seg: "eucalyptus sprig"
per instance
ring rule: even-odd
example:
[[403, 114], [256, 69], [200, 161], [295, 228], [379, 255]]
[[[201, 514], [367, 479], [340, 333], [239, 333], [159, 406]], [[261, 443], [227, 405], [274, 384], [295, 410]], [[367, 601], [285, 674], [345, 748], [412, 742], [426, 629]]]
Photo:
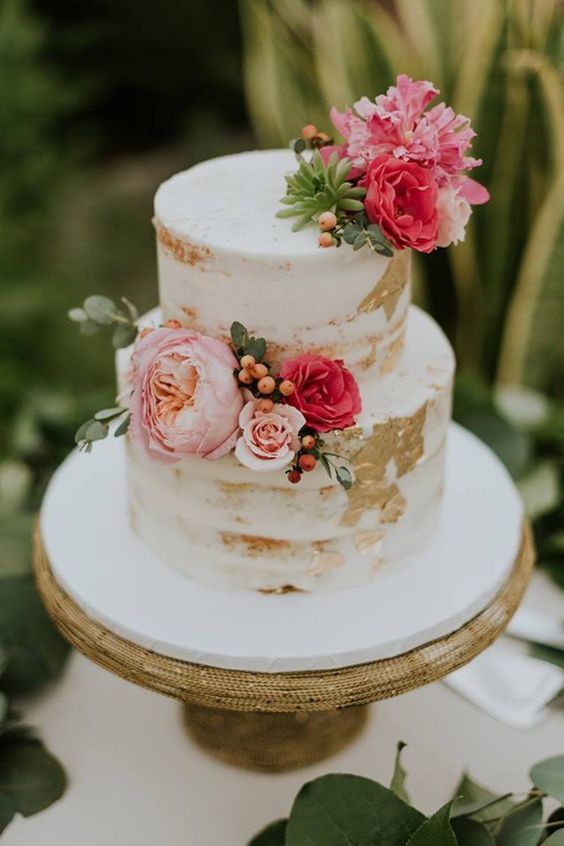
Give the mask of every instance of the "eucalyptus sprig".
[[86, 298], [82, 307], [71, 308], [68, 313], [69, 319], [78, 324], [82, 333], [88, 335], [95, 334], [109, 327], [113, 327], [112, 336], [112, 345], [117, 349], [126, 347], [133, 343], [138, 333], [137, 322], [139, 316], [136, 307], [124, 297], [120, 298], [125, 308], [120, 307], [108, 297], [100, 295], [93, 295]]
[[378, 224], [370, 222], [363, 210], [350, 219], [338, 222], [336, 227], [331, 233], [338, 247], [343, 241], [352, 246], [355, 251], [361, 249], [366, 245], [374, 252], [386, 257], [393, 257], [393, 247]]
[[325, 212], [333, 212], [338, 218], [345, 218], [350, 212], [361, 212], [365, 208], [361, 200], [366, 192], [364, 188], [354, 185], [347, 177], [351, 169], [351, 162], [345, 158], [339, 159], [338, 153], [332, 153], [326, 165], [316, 148], [309, 159], [304, 158], [301, 153], [297, 153], [298, 167], [297, 172], [285, 176], [287, 184], [287, 192], [280, 202], [289, 207], [278, 212], [276, 217], [283, 218], [298, 217], [291, 229], [297, 231], [314, 222]]
[[564, 803], [564, 755], [541, 761], [530, 770], [531, 788], [526, 794], [494, 794], [477, 784], [465, 775], [454, 791], [452, 799], [428, 817], [412, 806], [405, 786], [406, 776], [400, 757], [405, 744], [399, 743], [390, 788], [361, 776], [342, 774], [323, 775], [304, 785], [294, 801], [289, 817], [272, 823], [252, 840], [247, 846], [301, 846], [306, 842], [312, 846], [327, 846], [331, 844], [388, 844], [392, 846], [536, 846], [541, 843], [551, 846], [561, 846], [564, 842], [564, 809], [559, 807], [546, 818], [542, 801], [549, 797], [556, 800], [560, 807]]
[[330, 479], [335, 479], [347, 492], [351, 488], [354, 480], [353, 475], [346, 459], [334, 453], [329, 452], [324, 449], [325, 443], [318, 432], [309, 426], [303, 426], [299, 433], [301, 448], [296, 452], [292, 466], [286, 471], [289, 481], [295, 484], [299, 482], [303, 473], [315, 469], [318, 462], [322, 465]]
[[120, 423], [114, 431], [114, 437], [119, 437], [125, 435], [129, 427], [131, 416], [127, 408], [121, 406], [117, 406], [112, 408], [104, 409], [98, 412], [91, 418], [81, 425], [75, 434], [75, 442], [81, 451], [88, 453], [92, 450], [93, 443], [107, 438], [110, 432], [110, 424], [122, 418]]

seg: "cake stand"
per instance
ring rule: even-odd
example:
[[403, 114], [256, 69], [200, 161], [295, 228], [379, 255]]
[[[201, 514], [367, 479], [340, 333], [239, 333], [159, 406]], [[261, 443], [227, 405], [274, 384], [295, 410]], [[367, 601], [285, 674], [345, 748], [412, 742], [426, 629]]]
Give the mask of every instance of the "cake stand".
[[382, 568], [370, 585], [333, 592], [266, 595], [255, 592], [223, 592], [192, 582], [156, 559], [130, 529], [127, 513], [123, 444], [114, 438], [97, 445], [92, 456], [73, 452], [56, 472], [47, 490], [36, 534], [34, 558], [38, 586], [48, 610], [63, 635], [80, 651], [108, 670], [132, 682], [181, 700], [190, 735], [214, 754], [235, 764], [266, 770], [288, 769], [317, 761], [336, 751], [361, 731], [368, 703], [395, 696], [440, 678], [471, 660], [502, 633], [524, 594], [535, 558], [519, 495], [502, 464], [479, 440], [453, 423], [448, 435], [444, 502], [439, 530], [431, 545], [414, 560]]

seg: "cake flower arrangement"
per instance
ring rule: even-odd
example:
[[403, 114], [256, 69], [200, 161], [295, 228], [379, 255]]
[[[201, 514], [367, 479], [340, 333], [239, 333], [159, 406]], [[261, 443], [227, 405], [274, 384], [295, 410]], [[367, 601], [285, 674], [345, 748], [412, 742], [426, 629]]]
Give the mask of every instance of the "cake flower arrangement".
[[231, 325], [231, 343], [206, 336], [170, 318], [162, 326], [137, 330], [137, 310], [125, 300], [126, 312], [107, 297], [94, 296], [87, 298], [81, 308], [71, 310], [69, 316], [88, 334], [113, 326], [114, 347], [126, 347], [134, 340], [130, 371], [130, 384], [122, 400], [128, 404], [102, 410], [81, 426], [74, 437], [80, 448], [90, 451], [94, 442], [108, 437], [110, 422], [120, 420], [114, 433], [117, 437], [128, 432], [135, 446], [153, 460], [172, 464], [192, 455], [215, 461], [233, 452], [240, 464], [258, 473], [285, 469], [288, 481], [295, 484], [319, 464], [347, 490], [352, 485], [352, 474], [344, 459], [326, 450], [322, 434], [354, 425], [362, 406], [357, 382], [341, 360], [333, 360], [317, 354], [303, 354], [284, 362], [276, 374], [266, 360], [267, 340], [253, 337], [239, 321]]
[[442, 103], [427, 108], [439, 93], [430, 81], [414, 81], [402, 73], [387, 91], [372, 100], [364, 96], [342, 113], [333, 107], [330, 114], [333, 125], [345, 141], [337, 146], [328, 135], [310, 123], [303, 127], [301, 137], [291, 144], [298, 158], [298, 170], [286, 177], [287, 191], [281, 202], [287, 207], [278, 213], [278, 217], [297, 217], [292, 229], [297, 230], [316, 222], [321, 230], [318, 244], [322, 247], [339, 246], [344, 242], [357, 250], [367, 245], [376, 253], [391, 256], [394, 250], [409, 248], [425, 253], [463, 241], [472, 205], [484, 203], [490, 198], [487, 190], [467, 174], [482, 161], [467, 154], [475, 135], [468, 118]]

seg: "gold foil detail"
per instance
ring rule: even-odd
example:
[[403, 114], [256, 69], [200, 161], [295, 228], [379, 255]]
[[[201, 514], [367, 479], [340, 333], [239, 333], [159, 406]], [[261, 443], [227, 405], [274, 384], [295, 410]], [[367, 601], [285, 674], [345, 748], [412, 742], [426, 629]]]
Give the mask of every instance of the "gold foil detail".
[[355, 537], [355, 544], [359, 553], [364, 554], [373, 551], [381, 541], [383, 537], [383, 531], [364, 531], [358, 533]]
[[403, 348], [404, 340], [403, 335], [401, 335], [392, 342], [387, 351], [381, 366], [381, 375], [386, 375], [394, 369]]
[[202, 263], [214, 256], [208, 246], [196, 246], [186, 239], [182, 239], [175, 236], [165, 227], [155, 219], [153, 222], [156, 230], [157, 239], [162, 246], [171, 253], [177, 261], [194, 266], [199, 263]]
[[407, 248], [396, 253], [390, 262], [385, 272], [380, 278], [374, 288], [362, 301], [357, 308], [359, 312], [369, 313], [383, 306], [387, 319], [390, 320], [408, 280], [410, 252]]
[[393, 418], [384, 423], [378, 423], [374, 425], [372, 436], [352, 461], [355, 476], [355, 480], [348, 494], [349, 505], [341, 520], [341, 525], [353, 527], [357, 525], [365, 511], [372, 508], [380, 509], [382, 522], [396, 522], [405, 511], [405, 500], [401, 494], [397, 485], [386, 478], [387, 467], [392, 460], [395, 464], [397, 479], [412, 469], [423, 454], [423, 431], [427, 410], [426, 402], [412, 417]]
[[250, 557], [259, 557], [265, 555], [271, 555], [275, 557], [285, 557], [293, 552], [295, 546], [291, 541], [252, 535], [248, 534], [240, 534], [228, 532], [220, 532], [219, 535], [224, 546], [230, 549], [240, 549]]

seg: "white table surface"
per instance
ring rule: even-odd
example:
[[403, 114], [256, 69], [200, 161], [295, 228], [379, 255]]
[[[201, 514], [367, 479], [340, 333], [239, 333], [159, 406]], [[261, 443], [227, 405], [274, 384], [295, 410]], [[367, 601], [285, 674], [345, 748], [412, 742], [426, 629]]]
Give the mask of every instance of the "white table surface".
[[[401, 738], [409, 744], [404, 754], [412, 800], [425, 812], [433, 811], [449, 797], [463, 768], [494, 790], [524, 790], [527, 786], [527, 770], [533, 762], [564, 751], [564, 711], [555, 710], [543, 725], [527, 732], [509, 728], [469, 704], [440, 682], [374, 706], [370, 726], [358, 740], [339, 755], [312, 767], [283, 775], [261, 775], [232, 768], [209, 757], [186, 739], [178, 703], [129, 684], [74, 654], [61, 682], [25, 708], [26, 719], [40, 727], [41, 734], [66, 766], [71, 784], [62, 800], [43, 813], [26, 820], [18, 817], [3, 834], [2, 846], [186, 846], [246, 846], [250, 837], [266, 823], [286, 814], [297, 791], [304, 782], [325, 772], [353, 772], [389, 782], [396, 743]], [[527, 601], [534, 606], [557, 613], [562, 611], [562, 596], [537, 577]]]

